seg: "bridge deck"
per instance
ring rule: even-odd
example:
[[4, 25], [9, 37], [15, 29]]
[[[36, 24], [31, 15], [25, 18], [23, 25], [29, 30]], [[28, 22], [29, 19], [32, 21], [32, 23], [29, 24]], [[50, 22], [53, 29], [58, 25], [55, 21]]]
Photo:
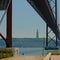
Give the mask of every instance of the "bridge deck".
[[56, 20], [54, 16], [50, 6], [48, 0], [27, 0], [31, 5], [37, 12], [43, 19], [53, 31], [57, 36], [58, 28], [56, 22]]

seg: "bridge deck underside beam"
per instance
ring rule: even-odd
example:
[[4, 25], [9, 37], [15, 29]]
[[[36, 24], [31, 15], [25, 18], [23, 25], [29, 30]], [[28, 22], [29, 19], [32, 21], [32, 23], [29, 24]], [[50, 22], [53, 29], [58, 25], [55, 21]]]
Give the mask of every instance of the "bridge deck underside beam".
[[58, 28], [56, 22], [56, 18], [54, 16], [50, 6], [48, 0], [27, 0], [31, 5], [37, 12], [43, 19], [47, 24], [53, 31], [55, 34], [56, 35], [57, 35], [59, 31], [58, 32]]
[[9, 2], [9, 0], [0, 0], [0, 10], [6, 10], [7, 6]]

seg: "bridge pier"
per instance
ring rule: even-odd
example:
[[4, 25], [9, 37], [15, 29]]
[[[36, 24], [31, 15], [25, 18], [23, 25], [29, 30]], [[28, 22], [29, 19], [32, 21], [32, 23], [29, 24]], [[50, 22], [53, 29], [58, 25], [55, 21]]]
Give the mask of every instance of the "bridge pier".
[[[54, 1], [52, 0], [49, 1], [49, 4], [52, 1], [54, 3], [54, 6], [53, 7], [51, 7], [51, 10], [56, 13], [54, 13], [55, 16], [54, 16], [56, 20], [55, 21], [56, 22], [56, 26], [52, 28], [56, 30], [56, 33], [55, 36], [53, 36], [52, 38], [49, 36], [49, 33], [51, 33], [51, 30], [50, 31], [48, 31], [50, 29], [48, 28], [49, 27], [48, 24], [46, 23], [46, 47], [48, 47], [48, 49], [53, 47], [48, 47], [48, 45], [50, 41], [48, 41], [50, 37], [50, 40], [53, 40], [55, 42], [56, 47], [53, 48], [56, 48], [58, 44], [57, 37], [58, 37], [58, 31], [57, 31], [58, 29], [57, 29], [57, 0], [55, 0], [55, 4]], [[55, 11], [53, 11], [53, 8]], [[54, 39], [54, 38], [56, 38]], [[54, 8], [53, 7], [54, 7]], [[56, 29], [55, 28], [56, 28]], [[53, 32], [54, 33], [54, 32]]]
[[7, 23], [6, 36], [6, 47], [12, 47], [12, 0], [11, 1], [7, 11]]

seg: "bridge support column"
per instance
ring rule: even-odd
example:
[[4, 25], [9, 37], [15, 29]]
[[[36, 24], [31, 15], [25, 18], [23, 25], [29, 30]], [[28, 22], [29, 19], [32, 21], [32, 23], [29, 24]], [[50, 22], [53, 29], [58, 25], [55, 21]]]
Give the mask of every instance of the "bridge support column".
[[11, 2], [8, 8], [7, 13], [7, 28], [6, 31], [7, 29], [6, 34], [6, 46], [8, 47], [12, 47], [12, 0], [11, 1]]
[[[48, 27], [48, 24], [46, 24], [46, 48], [45, 49], [57, 49], [57, 36], [53, 32], [52, 30], [50, 30], [50, 28]], [[52, 46], [50, 46], [50, 44], [48, 43], [53, 42], [53, 44], [51, 44]], [[52, 33], [52, 35], [50, 35]], [[54, 46], [53, 48], [52, 46]]]
[[[55, 10], [56, 22], [56, 28], [58, 24], [57, 23], [57, 0], [55, 0]], [[58, 43], [57, 38], [58, 34], [56, 37], [56, 47]]]
[[48, 25], [46, 23], [46, 46], [48, 46]]
[[[57, 38], [58, 34], [57, 37], [53, 32], [54, 31], [50, 30], [50, 27], [49, 29], [48, 24], [46, 24], [46, 48], [44, 48], [48, 50], [49, 49], [59, 49], [57, 47], [58, 43]], [[51, 41], [55, 44], [51, 44], [53, 45], [51, 47], [49, 44]], [[53, 33], [52, 35], [49, 34]], [[55, 47], [52, 47], [53, 46]]]
[[[51, 30], [48, 30], [51, 28], [49, 28], [47, 23], [46, 25], [46, 48], [48, 49], [56, 49], [58, 44], [57, 37], [58, 36], [57, 33], [58, 35], [57, 29], [58, 31], [57, 26], [57, 0], [53, 1], [54, 0], [50, 0], [49, 3], [49, 5], [52, 1], [54, 5], [50, 7], [52, 8], [51, 9], [54, 13], [55, 11], [54, 16], [56, 18], [55, 23], [56, 21], [56, 26], [55, 25], [54, 30], [56, 28], [56, 34], [53, 34], [55, 33]], [[49, 46], [50, 41], [53, 41], [55, 43], [55, 47], [54, 48], [51, 46]], [[53, 35], [50, 35], [52, 31]], [[53, 43], [52, 45], [54, 45]], [[49, 48], [47, 48], [47, 47], [48, 47]]]

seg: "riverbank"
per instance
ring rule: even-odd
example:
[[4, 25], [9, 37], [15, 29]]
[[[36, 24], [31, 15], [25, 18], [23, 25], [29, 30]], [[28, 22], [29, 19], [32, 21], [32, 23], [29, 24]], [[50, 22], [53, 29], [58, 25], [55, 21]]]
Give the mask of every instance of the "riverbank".
[[26, 56], [28, 55], [16, 55], [12, 57], [0, 59], [1, 60], [60, 60], [60, 54], [53, 53], [55, 54], [50, 53], [45, 56], [39, 55], [34, 56], [32, 55]]

